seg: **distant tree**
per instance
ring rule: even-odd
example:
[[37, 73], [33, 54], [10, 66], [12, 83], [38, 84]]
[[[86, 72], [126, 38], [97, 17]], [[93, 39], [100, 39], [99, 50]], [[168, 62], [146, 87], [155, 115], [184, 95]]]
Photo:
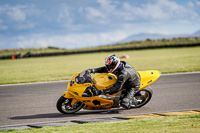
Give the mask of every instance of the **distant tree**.
[[148, 38], [144, 41], [150, 41], [152, 40]]
[[168, 40], [164, 38], [160, 41], [166, 42], [164, 41], [166, 41]]
[[48, 49], [60, 49], [60, 48], [52, 46], [48, 46]]

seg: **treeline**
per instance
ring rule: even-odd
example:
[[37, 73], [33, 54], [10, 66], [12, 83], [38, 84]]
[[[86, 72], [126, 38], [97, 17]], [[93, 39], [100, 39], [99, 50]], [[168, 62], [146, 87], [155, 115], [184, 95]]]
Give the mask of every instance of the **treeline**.
[[200, 46], [200, 43], [195, 43], [197, 44], [189, 44], [185, 45], [187, 44], [170, 45], [153, 46], [149, 46], [133, 47], [116, 48], [110, 49], [102, 49], [94, 50], [82, 51], [66, 52], [50, 53], [31, 54], [30, 52], [29, 52], [22, 56], [20, 54], [16, 55], [5, 56], [1, 56], [0, 59], [11, 59], [26, 58], [39, 57], [56, 56], [64, 55], [81, 54], [88, 53], [105, 52], [110, 52], [119, 51], [136, 50], [151, 49], [166, 48], [170, 48], [187, 47]]

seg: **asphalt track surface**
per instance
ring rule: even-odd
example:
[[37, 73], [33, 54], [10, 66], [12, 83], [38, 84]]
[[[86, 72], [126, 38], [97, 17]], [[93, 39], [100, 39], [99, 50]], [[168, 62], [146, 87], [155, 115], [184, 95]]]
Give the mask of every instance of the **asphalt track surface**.
[[26, 84], [12, 85], [0, 85], [0, 126], [16, 125], [31, 124], [35, 123], [52, 122], [63, 121], [80, 120], [96, 118], [115, 117], [133, 115], [162, 112], [175, 111], [196, 109], [200, 109], [200, 72], [195, 73], [175, 74], [163, 75], [155, 82], [151, 86], [153, 89], [153, 96], [150, 102], [146, 105], [140, 108], [127, 110], [120, 108], [121, 109], [101, 110], [82, 110], [74, 114], [69, 114], [65, 115], [58, 112], [56, 108], [56, 103], [58, 99], [67, 88], [67, 81], [54, 82], [42, 83]]

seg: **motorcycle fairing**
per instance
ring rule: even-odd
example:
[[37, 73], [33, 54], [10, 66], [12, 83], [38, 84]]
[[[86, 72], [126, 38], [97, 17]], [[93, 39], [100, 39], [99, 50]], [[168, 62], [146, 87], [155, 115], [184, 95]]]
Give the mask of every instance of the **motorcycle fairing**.
[[[107, 109], [111, 108], [114, 103], [113, 100], [105, 99], [101, 98], [97, 96], [88, 97], [84, 97], [82, 96], [85, 91], [89, 86], [93, 85], [92, 83], [85, 83], [81, 82], [84, 81], [83, 77], [80, 76], [85, 74], [81, 74], [84, 72], [80, 73], [77, 73], [73, 76], [68, 84], [68, 91], [63, 93], [63, 96], [66, 98], [77, 99], [75, 100], [72, 100], [71, 106], [72, 105], [77, 102], [75, 101], [77, 100], [81, 102], [85, 104], [85, 109]], [[107, 81], [104, 85], [110, 85]], [[80, 82], [77, 78], [78, 77], [81, 79]], [[110, 77], [108, 78], [111, 78], [111, 75], [109, 75]], [[100, 84], [99, 82], [97, 85]], [[96, 88], [99, 89], [100, 91], [100, 88]], [[86, 76], [85, 78], [87, 78]], [[112, 81], [111, 83], [113, 83]], [[97, 84], [93, 84], [95, 85]], [[102, 85], [101, 87], [103, 87]], [[105, 86], [104, 88], [106, 88]]]
[[[62, 95], [66, 98], [76, 99], [72, 101], [72, 107], [77, 101], [77, 100], [85, 104], [84, 109], [107, 109], [111, 108], [114, 104], [114, 100], [112, 97], [113, 95], [117, 95], [120, 93], [113, 94], [110, 98], [109, 95], [106, 99], [106, 97], [96, 96], [87, 97], [83, 97], [83, 94], [88, 87], [92, 85], [96, 85], [95, 86], [98, 90], [105, 89], [106, 89], [112, 86], [117, 80], [117, 79], [116, 75], [109, 73], [102, 73], [93, 78], [93, 82], [95, 83], [83, 83], [82, 81], [87, 81], [80, 76], [85, 74], [83, 74], [83, 72], [81, 73], [77, 73], [72, 77], [70, 82], [69, 82], [67, 87], [68, 89], [69, 90]], [[141, 79], [141, 83], [139, 91], [156, 81], [160, 76], [160, 72], [155, 70], [151, 70], [153, 71], [139, 71], [138, 74], [140, 75]], [[80, 81], [77, 79], [76, 78], [77, 76], [81, 78], [81, 81]]]
[[117, 80], [117, 76], [111, 73], [102, 73], [100, 74], [93, 78], [95, 79], [93, 79], [95, 87], [99, 90], [104, 89], [105, 89], [109, 88], [113, 86]]
[[154, 82], [160, 77], [161, 73], [159, 71], [155, 70], [151, 70], [149, 71], [138, 71], [138, 73], [141, 79], [140, 88], [138, 91], [142, 90], [143, 89]]

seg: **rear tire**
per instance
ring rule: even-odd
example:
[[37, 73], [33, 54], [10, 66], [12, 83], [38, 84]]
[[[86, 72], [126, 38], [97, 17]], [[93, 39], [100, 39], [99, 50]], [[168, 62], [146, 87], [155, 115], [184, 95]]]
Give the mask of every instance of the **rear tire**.
[[150, 100], [152, 96], [153, 92], [150, 86], [147, 87], [136, 93], [132, 100], [133, 100], [132, 103], [131, 108], [139, 108], [147, 104]]
[[65, 114], [71, 114], [76, 112], [83, 108], [84, 104], [79, 101], [77, 101], [72, 107], [71, 102], [73, 99], [69, 99], [62, 96], [58, 99], [57, 104], [57, 110], [62, 113]]

